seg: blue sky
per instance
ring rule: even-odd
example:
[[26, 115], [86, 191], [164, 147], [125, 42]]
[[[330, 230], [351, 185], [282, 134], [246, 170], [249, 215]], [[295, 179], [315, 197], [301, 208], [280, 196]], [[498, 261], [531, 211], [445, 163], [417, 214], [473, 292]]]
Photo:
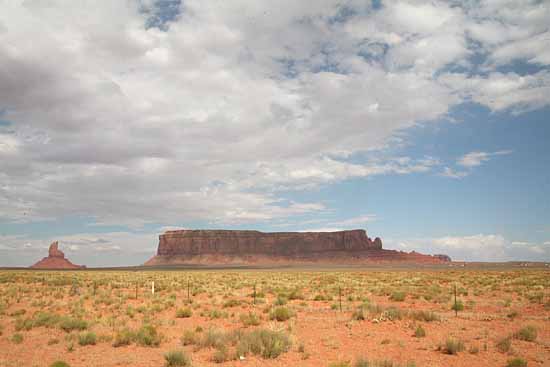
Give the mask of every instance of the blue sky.
[[458, 260], [550, 260], [550, 124], [550, 6], [547, 2], [483, 1], [473, 3], [404, 1], [366, 3], [359, 1], [274, 4], [270, 2], [146, 1], [87, 4], [64, 1], [40, 2], [0, 1], [0, 266], [28, 266], [45, 255], [48, 244], [56, 239], [73, 262], [96, 266], [141, 264], [155, 253], [159, 234], [170, 228], [233, 228], [272, 231], [334, 230], [365, 227], [371, 237], [381, 236], [386, 248], [433, 253], [445, 253]]

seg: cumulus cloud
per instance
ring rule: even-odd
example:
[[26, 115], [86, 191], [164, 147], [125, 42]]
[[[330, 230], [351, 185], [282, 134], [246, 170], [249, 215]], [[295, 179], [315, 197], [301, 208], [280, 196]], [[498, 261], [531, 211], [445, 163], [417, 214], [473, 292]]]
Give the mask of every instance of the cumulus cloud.
[[[497, 21], [510, 29], [509, 36], [495, 39], [494, 24], [483, 21], [490, 5], [454, 7], [446, 3], [389, 2], [379, 9], [352, 0], [344, 5], [332, 0], [313, 4], [257, 2], [235, 2], [213, 6], [207, 2], [187, 1], [163, 10], [152, 3], [126, 2], [98, 4], [92, 8], [61, 0], [48, 3], [3, 1], [0, 19], [0, 100], [4, 118], [13, 124], [0, 132], [1, 177], [0, 217], [13, 220], [36, 220], [78, 214], [92, 215], [100, 223], [125, 224], [195, 218], [234, 221], [258, 221], [321, 209], [322, 203], [297, 203], [292, 206], [280, 205], [280, 198], [270, 193], [274, 188], [303, 187], [378, 174], [421, 172], [430, 170], [433, 164], [420, 158], [414, 163], [395, 160], [359, 164], [328, 158], [342, 151], [354, 153], [383, 149], [399, 131], [445, 115], [450, 107], [469, 97], [494, 109], [513, 107], [523, 109], [547, 104], [547, 72], [524, 76], [494, 73], [487, 77], [448, 73], [438, 77], [436, 73], [451, 64], [462, 64], [475, 51], [467, 42], [466, 30], [489, 48], [543, 31], [531, 24], [547, 11], [546, 6], [525, 5], [533, 14], [521, 23], [499, 10]], [[526, 34], [514, 30], [529, 26]]]
[[449, 236], [430, 238], [420, 238], [400, 240], [396, 239], [388, 239], [384, 241], [385, 247], [407, 251], [415, 251], [434, 254], [440, 253], [449, 255], [454, 261], [509, 261], [516, 260], [545, 261], [545, 259], [550, 259], [550, 249], [542, 247], [541, 243], [526, 241], [511, 241], [504, 236], [499, 234], [474, 234], [476, 235], [456, 236]]
[[[77, 216], [90, 216], [98, 224], [116, 224], [137, 228], [146, 223], [183, 223], [195, 219], [224, 224], [269, 221], [329, 210], [325, 202], [290, 202], [281, 194], [282, 190], [305, 190], [351, 178], [430, 172], [440, 164], [436, 157], [397, 157], [354, 159], [395, 146], [404, 131], [420, 124], [439, 121], [454, 106], [470, 100], [496, 111], [521, 112], [548, 105], [550, 80], [547, 69], [525, 74], [501, 71], [499, 67], [518, 60], [542, 66], [548, 65], [548, 3], [511, 1], [456, 4], [445, 2], [391, 1], [378, 8], [369, 2], [325, 0], [313, 3], [256, 1], [211, 2], [195, 0], [168, 2], [169, 10], [152, 1], [97, 2], [92, 6], [61, 0], [42, 2], [0, 0], [0, 115], [7, 124], [0, 124], [0, 221], [32, 221]], [[474, 60], [483, 58], [483, 65], [476, 67]], [[462, 175], [449, 168], [448, 175]]]
[[457, 159], [456, 165], [461, 167], [459, 169], [455, 169], [448, 167], [444, 167], [443, 171], [440, 175], [451, 178], [460, 179], [465, 177], [472, 173], [472, 169], [481, 165], [496, 156], [511, 154], [513, 152], [510, 150], [500, 150], [502, 151], [490, 152], [486, 152], [476, 151], [470, 152], [464, 155]]

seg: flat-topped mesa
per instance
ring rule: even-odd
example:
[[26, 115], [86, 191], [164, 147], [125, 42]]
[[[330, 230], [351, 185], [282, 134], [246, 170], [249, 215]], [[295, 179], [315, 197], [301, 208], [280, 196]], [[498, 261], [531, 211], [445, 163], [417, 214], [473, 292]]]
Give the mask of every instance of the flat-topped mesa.
[[338, 251], [351, 252], [381, 249], [383, 244], [380, 239], [371, 240], [364, 230], [355, 230], [332, 232], [281, 232], [269, 233], [247, 230], [178, 230], [176, 231], [168, 231], [159, 236], [158, 256], [190, 256], [210, 254], [229, 255], [263, 255], [288, 257], [289, 256], [310, 255]]
[[395, 261], [417, 263], [444, 263], [444, 258], [414, 253], [409, 253], [382, 249], [382, 240], [378, 237], [373, 240], [368, 237], [364, 229], [330, 232], [283, 232], [267, 233], [249, 230], [186, 230], [168, 231], [159, 236], [159, 243], [156, 256], [147, 261], [145, 265], [156, 266], [186, 264], [191, 265], [232, 265], [247, 264], [264, 265], [321, 264], [361, 264], [367, 262], [390, 262]]

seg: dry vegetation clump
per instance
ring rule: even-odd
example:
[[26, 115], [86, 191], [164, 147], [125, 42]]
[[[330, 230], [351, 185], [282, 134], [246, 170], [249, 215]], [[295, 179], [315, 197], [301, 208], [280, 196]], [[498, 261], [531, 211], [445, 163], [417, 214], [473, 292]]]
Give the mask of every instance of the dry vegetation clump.
[[527, 365], [527, 361], [522, 358], [518, 357], [508, 360], [506, 367], [526, 367]]
[[192, 316], [193, 313], [191, 309], [192, 308], [186, 307], [182, 308], [181, 308], [176, 311], [176, 317], [179, 318], [188, 318]]
[[438, 350], [442, 351], [444, 353], [452, 355], [455, 355], [465, 350], [465, 346], [462, 340], [461, 340], [454, 338], [448, 338], [445, 342], [445, 343], [439, 345]]
[[173, 350], [175, 351], [170, 351], [165, 354], [164, 357], [166, 361], [165, 367], [184, 367], [191, 366], [191, 359], [187, 354], [185, 351], [179, 350]]
[[71, 366], [67, 363], [63, 361], [56, 361], [52, 363], [49, 367], [69, 367]]
[[282, 307], [277, 307], [273, 309], [270, 313], [270, 319], [272, 320], [281, 321], [285, 321], [290, 319], [293, 315], [293, 313], [289, 308], [280, 306]]
[[530, 325], [523, 327], [516, 332], [513, 336], [517, 339], [530, 342], [534, 342], [536, 339], [538, 334], [537, 330], [534, 326]]

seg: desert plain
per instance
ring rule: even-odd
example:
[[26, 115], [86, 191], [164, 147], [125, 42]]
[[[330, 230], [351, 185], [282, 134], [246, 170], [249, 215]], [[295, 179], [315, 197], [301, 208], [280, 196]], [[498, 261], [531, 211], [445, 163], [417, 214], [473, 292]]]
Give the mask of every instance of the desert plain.
[[0, 367], [33, 366], [299, 366], [353, 367], [376, 366], [392, 367], [497, 366], [550, 366], [550, 269], [543, 267], [531, 269], [511, 268], [485, 269], [404, 268], [340, 269], [108, 270], [49, 271], [0, 270]]

